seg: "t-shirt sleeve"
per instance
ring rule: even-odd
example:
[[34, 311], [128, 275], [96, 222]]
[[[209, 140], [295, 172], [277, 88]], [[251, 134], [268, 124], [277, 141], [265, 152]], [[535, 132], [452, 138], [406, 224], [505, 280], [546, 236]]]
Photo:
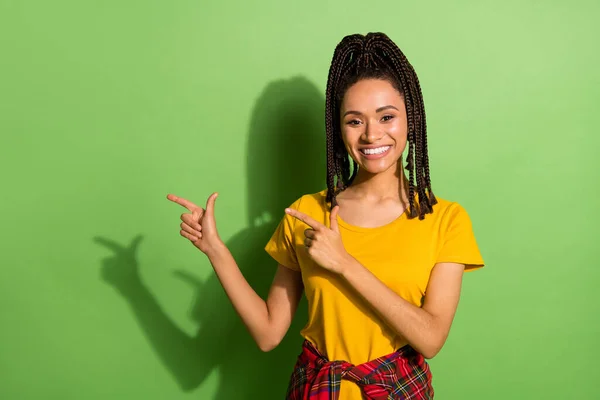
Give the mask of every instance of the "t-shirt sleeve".
[[465, 271], [472, 271], [480, 268], [484, 266], [484, 262], [479, 250], [472, 227], [472, 223], [468, 214], [462, 206], [454, 202], [450, 207], [442, 226], [442, 244], [436, 261], [439, 263], [444, 262], [460, 263], [465, 265]]
[[[295, 271], [300, 271], [300, 266], [297, 257], [294, 242], [295, 218], [285, 213], [282, 219], [265, 247], [266, 252], [276, 261], [280, 264]], [[300, 203], [300, 199], [288, 207], [298, 210]]]

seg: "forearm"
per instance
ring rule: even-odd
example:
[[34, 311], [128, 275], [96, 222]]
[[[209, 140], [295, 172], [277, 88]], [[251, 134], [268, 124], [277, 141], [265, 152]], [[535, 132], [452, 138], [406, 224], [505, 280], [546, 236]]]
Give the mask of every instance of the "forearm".
[[270, 332], [269, 325], [270, 320], [267, 304], [255, 291], [249, 284], [241, 272], [235, 260], [230, 252], [224, 244], [222, 244], [207, 254], [218, 278], [233, 306], [259, 347], [262, 349], [270, 346], [273, 340], [269, 336]]
[[447, 331], [441, 322], [433, 315], [422, 308], [418, 307], [404, 299], [387, 286], [356, 260], [350, 256], [347, 267], [343, 269], [342, 277], [396, 333], [406, 339], [409, 344], [427, 358], [432, 358], [440, 350], [447, 336]]

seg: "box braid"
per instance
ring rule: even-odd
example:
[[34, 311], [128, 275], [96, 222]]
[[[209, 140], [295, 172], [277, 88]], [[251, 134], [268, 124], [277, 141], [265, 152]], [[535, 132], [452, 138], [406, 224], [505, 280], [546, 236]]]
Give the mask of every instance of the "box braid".
[[[358, 169], [357, 163], [349, 158], [342, 139], [340, 123], [340, 109], [344, 94], [349, 87], [363, 79], [380, 79], [389, 81], [399, 92], [403, 98], [406, 106], [408, 127], [408, 151], [406, 168], [409, 173], [408, 181], [409, 217], [423, 219], [425, 215], [432, 212], [437, 201], [432, 191], [427, 150], [426, 122], [423, 98], [417, 75], [405, 56], [395, 43], [383, 33], [370, 33], [365, 36], [358, 34], [346, 36], [336, 47], [330, 67], [326, 91], [326, 114], [327, 194], [326, 200], [330, 203], [332, 208], [337, 205], [336, 196], [350, 185], [356, 176]], [[415, 191], [419, 197], [415, 202]]]

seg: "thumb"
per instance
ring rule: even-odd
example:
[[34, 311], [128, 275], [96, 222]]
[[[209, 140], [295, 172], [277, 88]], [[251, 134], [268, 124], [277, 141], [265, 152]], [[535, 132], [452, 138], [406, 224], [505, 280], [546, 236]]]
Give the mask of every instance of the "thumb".
[[339, 228], [337, 218], [339, 210], [339, 206], [335, 206], [331, 211], [330, 218], [330, 227], [334, 232], [339, 233]]
[[208, 198], [206, 208], [206, 213], [211, 216], [214, 217], [214, 209], [216, 198], [218, 197], [218, 193], [215, 192]]

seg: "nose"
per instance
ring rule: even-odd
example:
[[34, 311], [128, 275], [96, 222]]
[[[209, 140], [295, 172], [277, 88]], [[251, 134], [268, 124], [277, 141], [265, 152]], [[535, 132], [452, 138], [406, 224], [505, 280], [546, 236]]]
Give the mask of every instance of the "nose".
[[375, 124], [370, 123], [366, 124], [365, 129], [361, 137], [362, 140], [367, 143], [374, 143], [378, 141], [383, 135], [380, 128], [377, 127], [376, 124]]

